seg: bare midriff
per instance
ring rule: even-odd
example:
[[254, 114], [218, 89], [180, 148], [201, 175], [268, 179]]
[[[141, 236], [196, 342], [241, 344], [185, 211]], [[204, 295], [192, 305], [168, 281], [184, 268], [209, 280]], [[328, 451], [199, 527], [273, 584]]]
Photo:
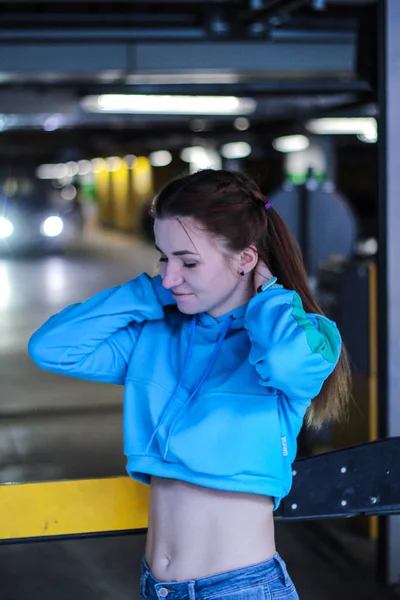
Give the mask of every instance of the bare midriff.
[[171, 479], [152, 477], [149, 511], [149, 524], [145, 555], [153, 576], [161, 581], [180, 581], [204, 577], [256, 564], [267, 560], [275, 554], [275, 547], [273, 513], [273, 501], [271, 497], [247, 493], [229, 492], [202, 487], [185, 482]]

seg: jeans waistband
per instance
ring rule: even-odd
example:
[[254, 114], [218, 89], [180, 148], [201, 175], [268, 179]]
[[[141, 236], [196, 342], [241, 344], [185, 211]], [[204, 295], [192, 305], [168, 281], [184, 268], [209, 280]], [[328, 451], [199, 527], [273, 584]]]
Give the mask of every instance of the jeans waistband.
[[291, 582], [283, 560], [277, 552], [272, 558], [263, 562], [201, 578], [182, 581], [160, 581], [153, 576], [146, 559], [142, 557], [142, 569], [141, 588], [142, 598], [168, 598], [168, 600], [179, 600], [185, 598], [192, 600], [197, 600], [217, 590], [219, 592], [223, 591], [224, 584], [239, 588], [244, 584], [250, 587], [269, 583], [280, 577], [285, 586]]

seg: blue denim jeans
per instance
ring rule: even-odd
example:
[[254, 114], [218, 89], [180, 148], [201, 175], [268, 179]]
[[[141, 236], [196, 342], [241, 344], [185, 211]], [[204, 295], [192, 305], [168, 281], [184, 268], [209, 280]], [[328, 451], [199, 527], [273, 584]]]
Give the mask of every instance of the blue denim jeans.
[[295, 587], [287, 572], [286, 565], [277, 552], [273, 557], [265, 562], [201, 578], [176, 582], [162, 582], [154, 578], [145, 559], [142, 559], [141, 594], [142, 600], [159, 600], [165, 598], [169, 600], [283, 600], [299, 600]]

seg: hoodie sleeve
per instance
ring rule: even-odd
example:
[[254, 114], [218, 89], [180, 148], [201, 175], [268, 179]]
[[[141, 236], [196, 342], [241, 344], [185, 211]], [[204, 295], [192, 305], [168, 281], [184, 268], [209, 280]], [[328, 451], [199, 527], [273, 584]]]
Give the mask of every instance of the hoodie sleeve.
[[139, 277], [124, 284], [101, 292], [82, 303], [71, 305], [47, 320], [32, 336], [28, 345], [28, 351], [33, 361], [44, 370], [90, 380], [111, 383], [124, 383], [126, 372], [133, 349], [144, 322], [148, 320], [164, 319], [163, 306], [176, 303], [170, 292], [162, 287], [160, 276], [151, 278], [143, 272]]
[[295, 292], [280, 287], [269, 289], [258, 294], [250, 300], [246, 311], [245, 326], [251, 341], [250, 362], [255, 368], [260, 377], [260, 385], [273, 387], [281, 391], [289, 398], [302, 402], [309, 402], [319, 393], [325, 380], [335, 368], [341, 352], [341, 337], [335, 324], [324, 316], [305, 312], [299, 295]]

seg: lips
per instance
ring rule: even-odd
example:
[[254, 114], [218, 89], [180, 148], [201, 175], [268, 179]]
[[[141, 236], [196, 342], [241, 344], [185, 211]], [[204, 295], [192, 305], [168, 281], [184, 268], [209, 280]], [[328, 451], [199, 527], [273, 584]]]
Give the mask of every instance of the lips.
[[191, 293], [180, 293], [172, 292], [173, 295], [179, 297], [188, 296], [190, 295], [194, 295]]

